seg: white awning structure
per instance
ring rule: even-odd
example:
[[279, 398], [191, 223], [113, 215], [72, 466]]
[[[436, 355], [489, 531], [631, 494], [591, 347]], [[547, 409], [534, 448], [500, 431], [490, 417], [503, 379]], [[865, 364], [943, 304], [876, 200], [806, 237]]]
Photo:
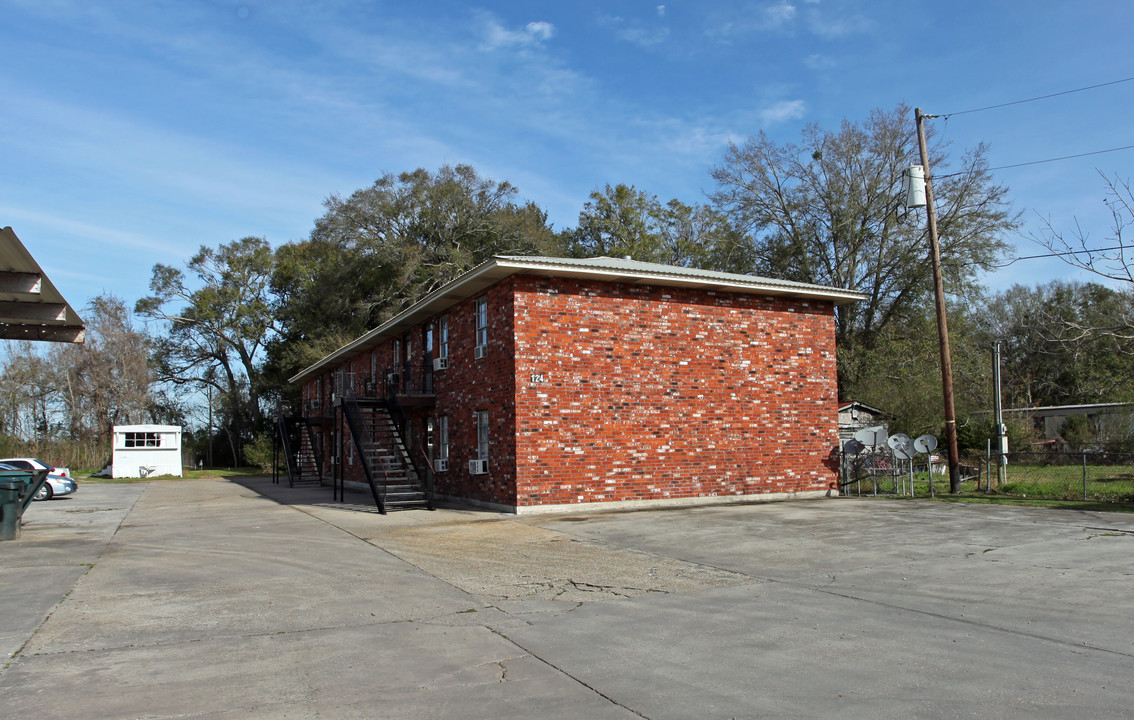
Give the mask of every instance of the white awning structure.
[[80, 317], [61, 295], [10, 227], [5, 227], [0, 230], [0, 339], [7, 339], [83, 343], [85, 335], [85, 327]]

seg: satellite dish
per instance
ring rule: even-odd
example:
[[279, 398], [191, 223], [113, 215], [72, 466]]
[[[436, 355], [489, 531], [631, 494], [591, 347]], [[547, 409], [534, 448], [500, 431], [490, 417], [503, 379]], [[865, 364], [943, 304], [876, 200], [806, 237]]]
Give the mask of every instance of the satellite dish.
[[847, 454], [855, 455], [861, 452], [865, 447], [863, 443], [856, 439], [849, 439], [844, 443], [843, 448], [844, 453]]
[[884, 426], [874, 426], [861, 429], [855, 433], [854, 438], [865, 446], [872, 447], [884, 444], [887, 440], [886, 431]]
[[914, 447], [919, 453], [926, 454], [933, 452], [937, 448], [938, 444], [937, 438], [931, 435], [921, 435], [914, 442]]
[[886, 444], [892, 449], [896, 449], [904, 445], [907, 445], [911, 443], [909, 436], [903, 433], [898, 433], [893, 435], [892, 435], [887, 439]]
[[911, 438], [903, 433], [898, 433], [887, 438], [887, 444], [891, 449], [896, 458], [903, 460], [908, 460], [913, 458], [916, 454]]

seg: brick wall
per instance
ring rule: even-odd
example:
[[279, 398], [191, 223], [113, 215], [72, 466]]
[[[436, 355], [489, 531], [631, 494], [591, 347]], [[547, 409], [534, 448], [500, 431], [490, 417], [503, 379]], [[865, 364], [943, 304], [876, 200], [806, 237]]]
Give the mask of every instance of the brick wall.
[[[471, 298], [456, 304], [447, 312], [450, 331], [450, 368], [435, 374], [436, 407], [431, 411], [436, 418], [447, 414], [450, 424], [450, 470], [435, 475], [436, 491], [441, 494], [510, 506], [515, 506], [515, 425], [514, 410], [515, 372], [514, 368], [512, 280], [508, 279]], [[474, 413], [479, 410], [488, 410], [490, 433], [489, 471], [485, 476], [468, 474], [469, 460], [477, 458], [477, 431]], [[486, 357], [474, 358], [475, 334], [475, 299], [487, 296], [488, 332]]]
[[[434, 407], [430, 408], [406, 408], [418, 436], [423, 438], [427, 419], [448, 416], [450, 431], [450, 470], [434, 474], [436, 493], [509, 506], [515, 506], [515, 443], [512, 281], [508, 279], [430, 319], [435, 323], [445, 315], [449, 329], [449, 368], [433, 372]], [[333, 432], [339, 425], [338, 409], [331, 407], [330, 394], [334, 374], [340, 367], [354, 374], [354, 390], [359, 397], [384, 395], [385, 374], [391, 371], [399, 373], [399, 392], [420, 392], [425, 363], [424, 323], [343, 361], [338, 367], [323, 374], [322, 381], [325, 396], [322, 405], [327, 415], [335, 414], [336, 423], [323, 435], [325, 458], [338, 451]], [[489, 411], [490, 433], [489, 473], [472, 476], [468, 471], [469, 460], [477, 458], [477, 434], [475, 411]], [[488, 349], [484, 358], [475, 359], [475, 299], [487, 297]], [[342, 471], [347, 481], [365, 483], [365, 474], [354, 453], [345, 423], [341, 428], [345, 438]], [[395, 342], [401, 343], [403, 359], [408, 335], [410, 353], [408, 387], [404, 361], [395, 363]], [[305, 393], [318, 394], [319, 379], [314, 378], [305, 382]], [[377, 384], [366, 387], [373, 366], [377, 371]], [[434, 358], [439, 354], [439, 338], [435, 335]]]
[[834, 319], [831, 303], [748, 295], [562, 279], [516, 277], [515, 281], [517, 409], [518, 505], [533, 505], [825, 490], [836, 475], [824, 464], [837, 439]]
[[[509, 506], [825, 491], [836, 474], [824, 464], [838, 439], [833, 307], [827, 302], [556, 278], [514, 276], [446, 310], [449, 332], [449, 369], [434, 372], [435, 407], [410, 412], [420, 433], [429, 417], [449, 416], [451, 468], [434, 476], [437, 493]], [[380, 383], [395, 362], [393, 337], [343, 363], [354, 375], [359, 395], [374, 366]], [[475, 411], [490, 412], [489, 474], [470, 475], [467, 468], [477, 449]], [[488, 348], [486, 357], [475, 359], [475, 300], [488, 298]], [[412, 381], [419, 387], [423, 357], [422, 325], [410, 331]], [[365, 480], [358, 462], [343, 465], [347, 480]], [[329, 415], [329, 372], [322, 384]], [[308, 396], [318, 391], [318, 382], [309, 380]]]

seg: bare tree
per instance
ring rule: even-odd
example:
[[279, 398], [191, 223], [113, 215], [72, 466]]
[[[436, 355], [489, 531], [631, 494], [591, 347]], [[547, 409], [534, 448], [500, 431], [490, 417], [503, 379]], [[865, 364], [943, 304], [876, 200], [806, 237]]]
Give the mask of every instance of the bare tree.
[[1092, 313], [1083, 317], [1064, 319], [1050, 325], [1051, 342], [1079, 347], [1101, 338], [1109, 338], [1116, 350], [1127, 356], [1134, 354], [1134, 265], [1134, 245], [1126, 245], [1127, 233], [1134, 224], [1134, 193], [1129, 179], [1123, 180], [1117, 175], [1110, 177], [1099, 171], [1107, 190], [1104, 200], [1111, 214], [1110, 236], [1098, 247], [1093, 247], [1088, 235], [1075, 218], [1073, 231], [1060, 231], [1048, 217], [1043, 220], [1043, 228], [1028, 237], [1071, 266], [1118, 284], [1118, 307], [1105, 313]]
[[143, 422], [150, 403], [151, 374], [148, 365], [146, 337], [133, 327], [130, 311], [122, 300], [109, 295], [102, 295], [91, 301], [86, 310], [87, 341], [81, 345], [57, 346], [48, 354], [56, 377], [55, 384], [70, 438], [84, 440], [104, 441], [108, 439], [114, 425]]
[[[722, 163], [711, 172], [719, 187], [711, 196], [734, 226], [751, 235], [750, 271], [789, 279], [855, 289], [868, 293], [867, 301], [839, 307], [837, 330], [841, 347], [870, 343], [890, 325], [917, 317], [932, 289], [924, 223], [902, 222], [898, 208], [902, 170], [918, 161], [916, 135], [909, 108], [901, 104], [892, 111], [874, 110], [862, 124], [846, 120], [836, 131], [808, 125], [799, 144], [777, 144], [762, 133], [740, 145], [731, 145]], [[961, 297], [977, 288], [978, 270], [991, 268], [1005, 250], [1004, 234], [1016, 228], [1016, 217], [1007, 206], [1007, 189], [993, 181], [982, 145], [960, 156], [960, 171], [949, 172], [942, 146], [931, 147], [942, 257], [948, 291]]]
[[1089, 237], [1075, 218], [1073, 231], [1058, 230], [1049, 218], [1043, 218], [1043, 228], [1037, 233], [1031, 233], [1028, 237], [1072, 266], [1087, 271], [1105, 279], [1125, 283], [1134, 289], [1134, 268], [1130, 265], [1134, 257], [1134, 245], [1125, 245], [1126, 232], [1134, 223], [1134, 192], [1129, 179], [1124, 180], [1117, 176], [1110, 177], [1099, 171], [1107, 190], [1104, 200], [1112, 216], [1111, 235], [1101, 248], [1090, 248]]
[[37, 347], [29, 341], [8, 341], [6, 356], [0, 368], [0, 433], [21, 441], [37, 442], [47, 438], [51, 428], [53, 401], [57, 394], [56, 378], [52, 372], [52, 365], [37, 351]]

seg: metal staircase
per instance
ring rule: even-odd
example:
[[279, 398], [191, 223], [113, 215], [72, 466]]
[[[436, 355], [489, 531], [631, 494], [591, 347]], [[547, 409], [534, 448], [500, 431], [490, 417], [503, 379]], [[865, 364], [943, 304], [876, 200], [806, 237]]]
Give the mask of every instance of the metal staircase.
[[357, 399], [352, 392], [345, 392], [342, 401], [342, 406], [356, 454], [356, 460], [362, 467], [379, 510], [383, 515], [390, 509], [433, 508], [433, 501], [428, 482], [423, 481], [414, 464], [401, 434], [391, 415], [385, 401], [376, 399]]
[[323, 476], [323, 466], [321, 449], [315, 439], [314, 430], [308, 422], [303, 421], [300, 430], [300, 439], [298, 452], [297, 471], [293, 486], [297, 483], [311, 485], [309, 484], [321, 485]]
[[281, 414], [277, 415], [277, 432], [288, 477], [289, 487], [315, 486], [322, 484], [322, 458], [318, 445], [315, 441], [313, 429], [305, 419], [300, 417], [287, 417]]

